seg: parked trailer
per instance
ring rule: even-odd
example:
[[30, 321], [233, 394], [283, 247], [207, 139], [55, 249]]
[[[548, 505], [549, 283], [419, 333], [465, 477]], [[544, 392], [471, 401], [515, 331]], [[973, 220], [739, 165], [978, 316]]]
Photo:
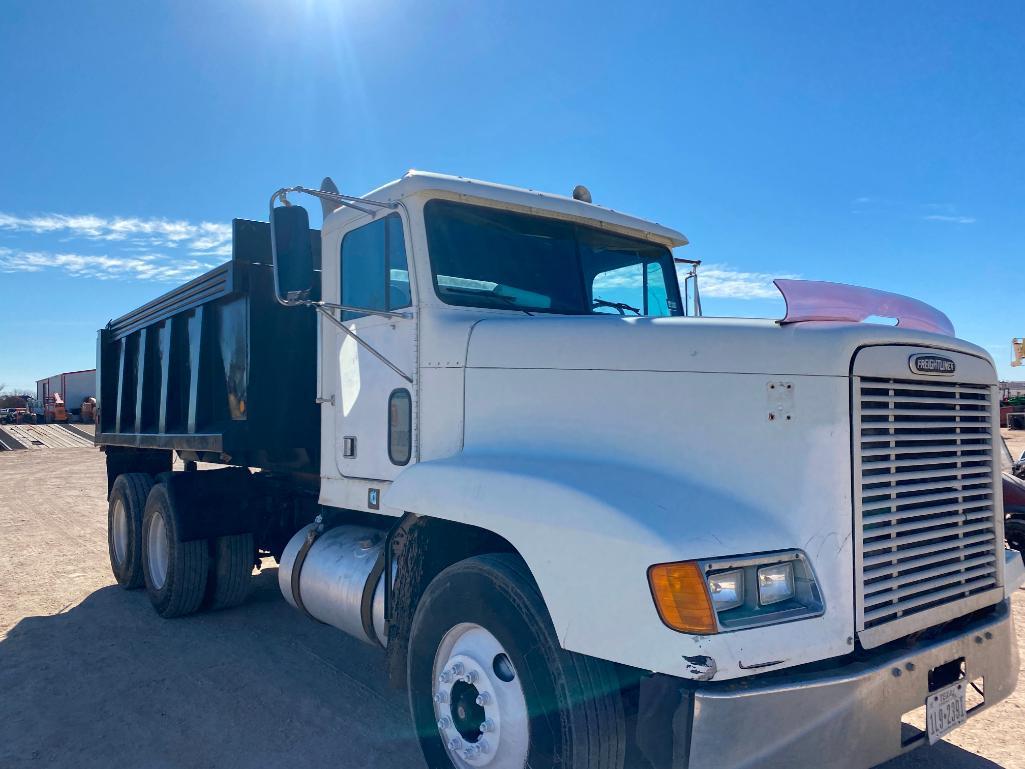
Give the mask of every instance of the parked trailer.
[[[430, 767], [694, 767], [868, 767], [940, 736], [1011, 693], [1019, 670], [1008, 597], [1025, 575], [1021, 559], [1004, 549], [994, 363], [983, 349], [958, 339], [943, 313], [902, 296], [830, 284], [781, 281], [789, 312], [781, 322], [697, 317], [696, 264], [688, 262], [693, 303], [682, 297], [672, 250], [688, 242], [677, 231], [591, 204], [586, 189], [569, 198], [440, 175], [412, 173], [362, 198], [303, 188], [280, 189], [271, 199], [271, 225], [236, 220], [231, 262], [109, 324], [99, 334], [100, 417], [96, 437], [107, 453], [111, 569], [123, 588], [145, 587], [158, 614], [168, 618], [243, 602], [257, 556], [274, 555], [283, 597], [304, 614], [385, 649], [386, 675], [407, 690], [416, 733]], [[322, 234], [310, 229], [306, 211], [288, 199], [305, 192], [321, 199], [325, 215]], [[901, 717], [925, 705], [927, 730], [911, 735]], [[899, 327], [859, 323], [890, 312]], [[185, 460], [185, 472], [170, 472], [174, 454]], [[747, 454], [760, 462], [735, 469]], [[196, 471], [199, 460], [223, 468]]]
[[36, 403], [45, 404], [56, 395], [60, 395], [68, 413], [79, 417], [82, 403], [87, 399], [96, 395], [97, 382], [96, 369], [61, 373], [37, 381]]

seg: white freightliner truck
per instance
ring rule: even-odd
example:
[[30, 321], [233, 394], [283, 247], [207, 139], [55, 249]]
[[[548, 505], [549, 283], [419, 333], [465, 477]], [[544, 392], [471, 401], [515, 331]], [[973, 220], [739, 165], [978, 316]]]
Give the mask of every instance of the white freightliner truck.
[[[415, 730], [430, 767], [656, 767], [868, 767], [940, 736], [1012, 692], [1019, 667], [1008, 596], [1022, 580], [1021, 560], [1003, 548], [995, 368], [983, 349], [954, 338], [946, 316], [912, 299], [832, 284], [780, 282], [789, 306], [784, 321], [701, 318], [696, 277], [680, 287], [672, 249], [688, 242], [675, 230], [592, 204], [582, 187], [571, 198], [440, 175], [413, 172], [362, 197], [341, 196], [333, 186], [281, 189], [271, 198], [271, 224], [235, 220], [232, 262], [114, 321], [98, 334], [100, 413], [96, 441], [107, 453], [111, 568], [122, 587], [144, 587], [164, 618], [241, 603], [259, 557], [275, 556], [283, 597], [307, 615], [385, 649], [381, 661], [394, 685], [407, 687]], [[320, 233], [288, 195], [319, 196], [326, 216]], [[873, 315], [896, 317], [898, 327], [857, 322]]]

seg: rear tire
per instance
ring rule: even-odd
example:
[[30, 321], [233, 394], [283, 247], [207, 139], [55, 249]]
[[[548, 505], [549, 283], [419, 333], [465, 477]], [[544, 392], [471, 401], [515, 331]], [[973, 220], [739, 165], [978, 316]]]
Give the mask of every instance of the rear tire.
[[199, 609], [204, 599], [210, 562], [207, 539], [179, 542], [173, 504], [165, 486], [159, 483], [153, 487], [147, 500], [143, 525], [142, 547], [145, 584], [152, 604], [160, 616], [169, 618], [187, 615]]
[[124, 473], [117, 477], [109, 495], [108, 510], [108, 549], [112, 572], [118, 584], [125, 589], [136, 589], [144, 585], [142, 558], [142, 524], [147, 497], [154, 484], [152, 476], [144, 473]]
[[210, 539], [210, 550], [211, 560], [206, 592], [206, 607], [212, 610], [216, 610], [234, 607], [242, 604], [250, 594], [255, 550], [253, 533], [246, 534], [217, 537]]
[[[617, 674], [611, 663], [562, 650], [539, 590], [522, 560], [510, 554], [488, 554], [467, 559], [445, 569], [427, 587], [414, 614], [408, 650], [408, 687], [411, 713], [426, 763], [432, 769], [464, 769], [485, 763], [492, 769], [559, 766], [568, 769], [623, 769], [626, 745], [625, 717]], [[486, 694], [483, 703], [474, 697]]]

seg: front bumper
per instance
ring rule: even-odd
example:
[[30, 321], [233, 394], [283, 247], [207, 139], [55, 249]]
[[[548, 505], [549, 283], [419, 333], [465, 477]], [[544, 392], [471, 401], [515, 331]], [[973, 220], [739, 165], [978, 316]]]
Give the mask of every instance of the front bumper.
[[641, 736], [645, 729], [643, 707], [638, 726], [640, 746], [656, 766], [678, 769], [795, 769], [828, 766], [834, 769], [867, 769], [926, 742], [924, 734], [909, 741], [901, 716], [924, 705], [930, 689], [930, 670], [963, 657], [967, 681], [984, 678], [985, 701], [969, 711], [969, 717], [1009, 696], [1015, 687], [1019, 669], [1017, 645], [1009, 604], [1006, 600], [990, 614], [956, 630], [917, 643], [911, 648], [883, 648], [869, 657], [825, 669], [801, 670], [679, 690], [678, 704], [662, 735], [672, 734], [672, 749], [649, 751]]

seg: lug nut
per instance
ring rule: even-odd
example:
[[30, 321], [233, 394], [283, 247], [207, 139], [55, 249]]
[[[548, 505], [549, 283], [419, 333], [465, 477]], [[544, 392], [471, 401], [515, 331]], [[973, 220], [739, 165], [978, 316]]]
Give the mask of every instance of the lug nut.
[[481, 754], [485, 754], [489, 752], [489, 746], [487, 742], [483, 739], [478, 741], [477, 745]]
[[481, 751], [479, 745], [474, 744], [470, 744], [464, 749], [463, 754], [464, 758], [469, 759], [474, 757], [478, 755]]
[[439, 730], [445, 730], [449, 728], [452, 724], [451, 720], [447, 717], [442, 717], [444, 718], [439, 719], [437, 723]]
[[448, 670], [444, 670], [439, 676], [439, 681], [444, 684], [449, 684], [452, 680], [452, 673]]
[[464, 675], [465, 671], [464, 665], [460, 662], [456, 662], [451, 666], [451, 670], [452, 674], [458, 677]]
[[476, 699], [476, 704], [483, 707], [489, 704], [491, 700], [490, 694], [487, 692], [481, 692]]
[[436, 704], [445, 704], [448, 698], [444, 691], [440, 691], [435, 694], [433, 699]]
[[467, 673], [465, 677], [466, 681], [471, 684], [475, 684], [479, 679], [479, 675], [476, 671], [472, 670]]
[[448, 742], [448, 746], [451, 751], [456, 751], [460, 748], [462, 741], [458, 738], [453, 738]]
[[495, 726], [494, 722], [490, 719], [486, 719], [480, 726], [480, 732], [483, 733], [493, 732], [495, 730]]

